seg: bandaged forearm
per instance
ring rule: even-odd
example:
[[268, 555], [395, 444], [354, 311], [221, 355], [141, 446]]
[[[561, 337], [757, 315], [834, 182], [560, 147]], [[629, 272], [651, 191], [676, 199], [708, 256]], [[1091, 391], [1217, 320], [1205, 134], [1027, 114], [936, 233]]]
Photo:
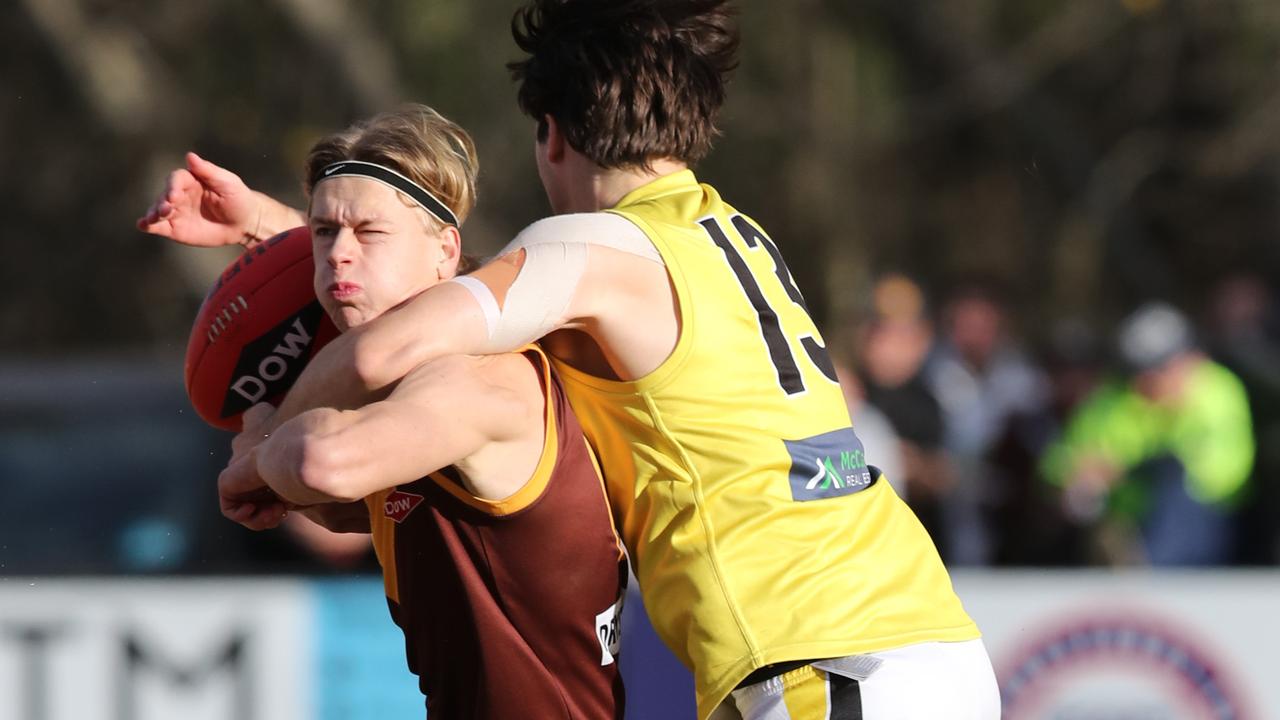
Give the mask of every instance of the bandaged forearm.
[[606, 247], [632, 254], [662, 264], [661, 256], [645, 234], [625, 218], [607, 212], [558, 216], [537, 222], [525, 229], [501, 252], [500, 256], [521, 251], [525, 253], [524, 261], [501, 305], [487, 285], [474, 277], [464, 276], [450, 280], [468, 290], [480, 305], [486, 320], [488, 345], [483, 352], [494, 353], [515, 350], [567, 324], [572, 318], [572, 304], [585, 276], [593, 247]]

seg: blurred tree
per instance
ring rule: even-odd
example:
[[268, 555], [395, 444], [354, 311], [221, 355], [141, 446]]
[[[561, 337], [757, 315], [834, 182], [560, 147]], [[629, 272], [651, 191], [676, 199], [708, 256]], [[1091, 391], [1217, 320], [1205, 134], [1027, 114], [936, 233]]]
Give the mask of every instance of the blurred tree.
[[[1033, 329], [1064, 313], [1105, 319], [1151, 293], [1194, 304], [1208, 280], [1237, 266], [1251, 266], [1273, 282], [1280, 266], [1276, 204], [1280, 150], [1280, 11], [1271, 0], [920, 0], [795, 0], [790, 3], [740, 3], [746, 45], [722, 123], [725, 135], [700, 172], [771, 230], [818, 319], [837, 324], [857, 312], [860, 289], [882, 268], [906, 269], [935, 287], [978, 269], [1021, 292], [1020, 319]], [[504, 63], [516, 54], [507, 23], [519, 0], [270, 0], [266, 2], [22, 0], [0, 6], [1, 152], [11, 170], [0, 182], [7, 259], [0, 278], [12, 295], [0, 308], [6, 351], [47, 354], [138, 346], [179, 353], [196, 303], [227, 255], [173, 247], [132, 230], [131, 226], [189, 147], [242, 173], [254, 186], [299, 203], [298, 167], [317, 136], [406, 99], [430, 103], [474, 132], [481, 154], [481, 203], [466, 233], [471, 248], [487, 253], [546, 209], [531, 159], [532, 125], [518, 113]]]

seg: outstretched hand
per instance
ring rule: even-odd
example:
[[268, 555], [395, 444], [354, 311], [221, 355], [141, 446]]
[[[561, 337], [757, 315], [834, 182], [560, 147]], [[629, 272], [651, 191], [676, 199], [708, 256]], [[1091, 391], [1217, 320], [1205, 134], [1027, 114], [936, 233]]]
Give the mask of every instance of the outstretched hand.
[[211, 247], [242, 243], [246, 235], [257, 231], [256, 225], [261, 211], [256, 194], [234, 173], [204, 159], [190, 151], [186, 155], [186, 166], [169, 173], [164, 190], [143, 216], [137, 220], [137, 229], [166, 237], [187, 245]]

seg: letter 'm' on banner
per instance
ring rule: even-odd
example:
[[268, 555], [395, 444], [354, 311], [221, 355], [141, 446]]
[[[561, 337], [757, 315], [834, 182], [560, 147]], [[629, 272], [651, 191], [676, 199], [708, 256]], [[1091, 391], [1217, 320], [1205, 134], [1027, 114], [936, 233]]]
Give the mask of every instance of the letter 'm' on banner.
[[143, 644], [135, 634], [126, 631], [122, 636], [123, 661], [119, 664], [116, 720], [140, 720], [137, 685], [142, 672], [155, 673], [177, 688], [188, 690], [197, 686], [219, 671], [226, 670], [233, 679], [232, 713], [228, 720], [254, 720], [253, 692], [251, 675], [245, 666], [247, 655], [248, 633], [240, 629], [229, 636], [226, 646], [211, 653], [207, 660], [184, 666], [160, 655]]

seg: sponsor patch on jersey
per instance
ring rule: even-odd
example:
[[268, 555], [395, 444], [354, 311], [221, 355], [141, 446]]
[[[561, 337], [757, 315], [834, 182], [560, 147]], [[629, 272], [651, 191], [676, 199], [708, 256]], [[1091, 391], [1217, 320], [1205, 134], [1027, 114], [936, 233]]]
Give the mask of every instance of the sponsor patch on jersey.
[[406, 517], [420, 504], [425, 500], [424, 496], [412, 493], [405, 492], [397, 489], [387, 495], [384, 504], [384, 515], [398, 524], [403, 522]]
[[600, 642], [601, 654], [601, 666], [606, 666], [612, 664], [620, 651], [620, 631], [625, 590], [617, 602], [595, 616], [595, 629], [597, 638]]
[[783, 441], [792, 461], [789, 478], [793, 500], [808, 501], [850, 495], [869, 487], [873, 481], [872, 473], [866, 461], [863, 445], [850, 426], [842, 429], [803, 439]]

